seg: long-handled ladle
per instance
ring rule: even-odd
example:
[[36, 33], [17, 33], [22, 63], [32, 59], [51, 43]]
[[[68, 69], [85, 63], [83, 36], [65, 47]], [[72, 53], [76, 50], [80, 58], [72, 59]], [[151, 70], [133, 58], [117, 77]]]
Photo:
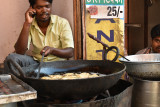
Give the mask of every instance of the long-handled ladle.
[[43, 62], [43, 57], [44, 59], [45, 51], [44, 53], [43, 51], [42, 56], [38, 70], [38, 73], [36, 79], [39, 79], [41, 67]]

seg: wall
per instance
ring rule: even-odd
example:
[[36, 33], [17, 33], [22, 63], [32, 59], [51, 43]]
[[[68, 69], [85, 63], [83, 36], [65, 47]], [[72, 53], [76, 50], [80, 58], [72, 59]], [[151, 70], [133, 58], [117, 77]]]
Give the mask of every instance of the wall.
[[[0, 30], [0, 63], [4, 63], [3, 62], [6, 56], [10, 53], [14, 51], [14, 47], [13, 47], [18, 37], [20, 32], [23, 25], [24, 19], [25, 18], [24, 15], [29, 6], [28, 0], [4, 0], [0, 7], [0, 25], [1, 23]], [[53, 0], [53, 6], [52, 13], [56, 14], [65, 18], [68, 19], [71, 25], [73, 31], [73, 0]]]
[[129, 10], [128, 16], [129, 14], [128, 23], [131, 24], [139, 24], [142, 26], [140, 27], [129, 27], [128, 30], [128, 53], [129, 55], [134, 54], [138, 51], [144, 48], [144, 23], [145, 25], [144, 21], [145, 17], [144, 16], [144, 0], [129, 0], [129, 7], [128, 12]]

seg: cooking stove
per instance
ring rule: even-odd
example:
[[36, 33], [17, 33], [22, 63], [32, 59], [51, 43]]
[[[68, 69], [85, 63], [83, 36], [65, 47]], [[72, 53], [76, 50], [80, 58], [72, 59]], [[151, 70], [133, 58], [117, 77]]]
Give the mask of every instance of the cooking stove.
[[132, 85], [130, 82], [120, 79], [117, 83], [117, 84], [112, 87], [104, 92], [92, 98], [88, 99], [73, 100], [69, 101], [56, 100], [51, 98], [52, 97], [46, 96], [37, 96], [39, 97], [35, 100], [33, 100], [25, 101], [24, 106], [25, 107], [130, 107], [131, 103]]

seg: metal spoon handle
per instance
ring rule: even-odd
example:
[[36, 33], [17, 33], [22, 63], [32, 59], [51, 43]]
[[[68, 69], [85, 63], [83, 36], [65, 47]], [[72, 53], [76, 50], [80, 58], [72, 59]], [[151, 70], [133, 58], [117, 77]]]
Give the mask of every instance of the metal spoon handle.
[[43, 60], [45, 53], [44, 51], [42, 54], [42, 56], [38, 70], [38, 73], [36, 79], [39, 79], [41, 66], [42, 66]]
[[[89, 36], [91, 38], [99, 43], [100, 43], [105, 47], [110, 47], [108, 45], [104, 43], [94, 36], [92, 34], [88, 33], [87, 33]], [[131, 61], [128, 59], [124, 56], [120, 54], [118, 55], [120, 56], [127, 60], [127, 61]], [[117, 52], [113, 50], [111, 50], [114, 52]]]

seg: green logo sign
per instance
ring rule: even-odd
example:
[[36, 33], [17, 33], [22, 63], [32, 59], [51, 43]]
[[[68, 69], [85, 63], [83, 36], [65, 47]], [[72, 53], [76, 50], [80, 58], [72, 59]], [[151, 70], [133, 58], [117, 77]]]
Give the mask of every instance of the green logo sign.
[[86, 4], [100, 5], [123, 5], [124, 4], [124, 0], [86, 0]]

